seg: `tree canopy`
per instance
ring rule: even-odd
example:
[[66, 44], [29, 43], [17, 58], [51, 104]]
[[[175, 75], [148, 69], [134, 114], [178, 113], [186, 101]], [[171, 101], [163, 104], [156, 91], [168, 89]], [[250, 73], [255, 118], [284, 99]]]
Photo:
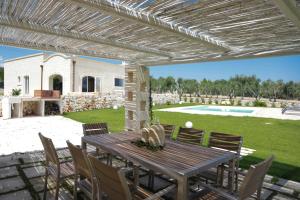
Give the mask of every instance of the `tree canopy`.
[[178, 93], [181, 98], [183, 94], [187, 94], [191, 96], [198, 96], [203, 95], [207, 97], [212, 95], [217, 96], [221, 95], [223, 96], [227, 96], [231, 99], [237, 97], [253, 97], [259, 99], [263, 97], [275, 101], [280, 98], [281, 99], [300, 99], [300, 82], [289, 81], [285, 83], [284, 81], [280, 80], [275, 81], [270, 79], [268, 80], [262, 81], [254, 75], [251, 76], [237, 75], [227, 80], [222, 79], [220, 80], [211, 80], [205, 79], [201, 80], [191, 79], [185, 79], [181, 78], [175, 79], [170, 76], [165, 78], [161, 77], [157, 79], [151, 77], [151, 81], [152, 91], [158, 93], [174, 92]]

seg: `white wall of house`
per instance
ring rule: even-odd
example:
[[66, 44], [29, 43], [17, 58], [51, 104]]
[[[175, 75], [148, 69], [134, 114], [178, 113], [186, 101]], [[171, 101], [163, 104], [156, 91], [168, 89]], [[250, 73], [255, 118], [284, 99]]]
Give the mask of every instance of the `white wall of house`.
[[62, 77], [63, 87], [63, 95], [65, 95], [71, 92], [72, 92], [72, 82], [71, 69], [72, 57], [70, 56], [66, 56], [62, 54], [55, 54], [48, 57], [46, 57], [43, 63], [43, 89], [49, 90], [53, 90], [53, 84], [51, 79], [56, 75], [60, 75]]
[[[75, 72], [75, 92], [81, 92], [82, 90], [82, 81], [83, 77], [88, 76], [93, 76], [96, 80], [96, 78], [100, 78], [100, 91], [95, 91], [98, 92], [103, 93], [120, 92], [124, 93], [124, 83], [125, 69], [123, 65], [119, 65], [101, 62], [84, 58], [77, 57], [76, 59]], [[118, 78], [123, 79], [123, 87], [119, 87], [115, 86], [115, 78]]]
[[[43, 54], [34, 54], [36, 55], [32, 55], [12, 60], [6, 61], [5, 60], [4, 67], [4, 95], [10, 95], [13, 89], [22, 89], [21, 94], [25, 96], [32, 96], [34, 92], [34, 89], [40, 89], [41, 82], [40, 75], [41, 74], [40, 65], [42, 63], [44, 56]], [[30, 77], [29, 78], [29, 93], [25, 95], [25, 81], [24, 77], [26, 76]]]
[[[42, 54], [37, 54], [6, 61], [4, 63], [5, 76], [4, 79], [5, 86], [4, 91], [4, 95], [11, 95], [12, 89], [18, 88], [22, 89], [22, 95], [33, 96], [35, 90], [41, 89], [41, 65], [43, 65], [43, 90], [53, 90], [52, 77], [55, 75], [59, 75], [62, 77], [63, 95], [69, 94], [70, 92], [82, 92], [82, 81], [83, 77], [88, 76], [94, 77], [95, 81], [95, 92], [104, 93], [111, 93], [116, 92], [124, 94], [124, 80], [122, 87], [115, 86], [115, 78], [119, 78], [123, 80], [125, 75], [125, 70], [123, 65], [119, 65], [101, 62], [75, 56], [70, 56], [62, 54], [54, 54], [50, 55]], [[25, 95], [25, 82], [24, 77], [29, 76], [29, 93]], [[74, 74], [73, 73], [73, 60], [76, 61]], [[96, 87], [96, 80], [100, 82], [100, 87]], [[74, 85], [74, 91], [73, 90], [73, 83]]]

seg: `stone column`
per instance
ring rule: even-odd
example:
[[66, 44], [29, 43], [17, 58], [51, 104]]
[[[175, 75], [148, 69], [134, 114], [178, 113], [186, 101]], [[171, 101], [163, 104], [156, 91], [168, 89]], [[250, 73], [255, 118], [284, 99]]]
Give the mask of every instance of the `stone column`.
[[139, 130], [144, 127], [149, 123], [149, 71], [147, 67], [135, 65], [128, 63], [124, 63], [125, 67], [125, 130]]

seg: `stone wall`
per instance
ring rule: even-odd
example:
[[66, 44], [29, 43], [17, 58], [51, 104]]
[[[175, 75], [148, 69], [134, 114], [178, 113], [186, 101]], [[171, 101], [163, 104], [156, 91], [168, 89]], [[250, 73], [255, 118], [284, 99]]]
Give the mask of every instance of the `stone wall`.
[[168, 103], [172, 104], [179, 103], [180, 99], [179, 101], [179, 96], [178, 94], [174, 94], [170, 93], [160, 94], [152, 93], [152, 102], [155, 104], [164, 104]]
[[96, 93], [90, 94], [85, 94], [77, 93], [79, 94], [73, 93], [75, 94], [70, 94], [62, 96], [62, 106], [63, 112], [76, 112], [80, 111], [97, 109], [106, 108], [110, 108], [114, 106], [115, 105], [119, 106], [123, 106], [124, 104], [124, 97], [121, 93], [111, 94], [101, 94], [101, 95]]

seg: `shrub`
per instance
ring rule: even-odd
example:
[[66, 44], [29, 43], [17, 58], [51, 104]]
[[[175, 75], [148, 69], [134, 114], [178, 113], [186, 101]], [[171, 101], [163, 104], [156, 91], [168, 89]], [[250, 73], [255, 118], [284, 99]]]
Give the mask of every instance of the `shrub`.
[[21, 93], [21, 89], [12, 89], [12, 96], [19, 96]]
[[187, 102], [187, 97], [184, 97], [184, 102]]
[[250, 106], [250, 102], [246, 102], [245, 105], [246, 106]]
[[208, 104], [212, 104], [212, 101], [210, 97], [208, 103]]
[[230, 105], [233, 106], [234, 104], [234, 100], [232, 98], [230, 101]]
[[199, 98], [196, 98], [195, 101], [197, 103], [201, 102], [200, 101]]
[[265, 102], [257, 100], [256, 99], [253, 103], [253, 106], [258, 107], [267, 107], [267, 104]]
[[282, 108], [284, 108], [288, 105], [285, 103], [281, 102], [280, 107]]
[[242, 104], [241, 100], [238, 100], [237, 103], [238, 106], [242, 106]]
[[191, 97], [190, 99], [190, 103], [193, 103], [193, 98]]
[[201, 103], [204, 104], [205, 104], [205, 99], [203, 98], [201, 98]]
[[214, 102], [216, 104], [218, 104], [219, 103], [217, 99], [215, 99]]
[[171, 101], [166, 101], [167, 106], [168, 105], [171, 105]]

